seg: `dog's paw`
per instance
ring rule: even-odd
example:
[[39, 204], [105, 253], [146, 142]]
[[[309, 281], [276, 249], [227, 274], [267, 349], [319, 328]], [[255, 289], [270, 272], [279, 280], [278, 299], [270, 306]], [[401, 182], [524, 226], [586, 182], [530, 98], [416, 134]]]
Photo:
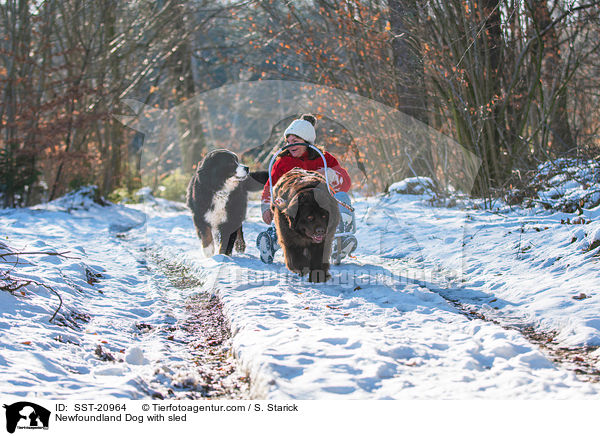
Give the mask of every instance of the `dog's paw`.
[[215, 246], [212, 240], [208, 246], [203, 246], [203, 252], [205, 257], [208, 258], [212, 257], [215, 253]]
[[330, 279], [331, 275], [327, 271], [323, 270], [311, 270], [309, 274], [309, 281], [315, 283], [323, 283]]
[[235, 242], [234, 245], [234, 247], [238, 253], [244, 253], [246, 248], [246, 245], [244, 239], [238, 237]]

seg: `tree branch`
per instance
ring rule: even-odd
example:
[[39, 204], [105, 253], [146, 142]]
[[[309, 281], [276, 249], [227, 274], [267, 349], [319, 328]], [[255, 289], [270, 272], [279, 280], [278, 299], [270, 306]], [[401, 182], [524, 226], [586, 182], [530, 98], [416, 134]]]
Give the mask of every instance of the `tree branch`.
[[49, 320], [50, 324], [53, 322], [56, 316], [62, 307], [63, 301], [59, 293], [54, 289], [51, 286], [29, 279], [21, 281], [10, 276], [8, 272], [0, 271], [0, 280], [4, 282], [4, 284], [0, 284], [0, 290], [6, 291], [11, 293], [16, 291], [22, 288], [33, 284], [38, 286], [43, 287], [53, 293], [58, 297], [59, 301], [59, 305]]
[[69, 251], [64, 252], [9, 252], [0, 254], [0, 258], [8, 257], [8, 256], [31, 255], [49, 255], [58, 256], [70, 259], [80, 259], [77, 257], [65, 256], [65, 254], [70, 253]]

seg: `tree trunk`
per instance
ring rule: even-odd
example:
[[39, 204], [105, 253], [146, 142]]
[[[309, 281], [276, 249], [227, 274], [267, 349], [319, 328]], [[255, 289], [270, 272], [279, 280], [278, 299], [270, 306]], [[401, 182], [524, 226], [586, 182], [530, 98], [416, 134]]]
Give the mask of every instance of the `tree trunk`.
[[411, 45], [409, 33], [405, 21], [413, 16], [413, 8], [417, 7], [413, 2], [405, 0], [388, 0], [391, 32], [394, 36], [392, 42], [392, 50], [396, 76], [396, 86], [398, 97], [398, 109], [424, 123], [428, 123], [426, 108], [426, 95], [424, 85], [424, 75], [423, 68], [419, 60], [420, 55], [417, 51], [416, 44]]
[[544, 64], [542, 68], [542, 83], [545, 100], [549, 100], [548, 108], [550, 112], [547, 123], [551, 138], [550, 151], [554, 156], [561, 156], [576, 148], [576, 144], [572, 135], [568, 119], [567, 98], [567, 89], [564, 82], [565, 78], [561, 73], [561, 60], [559, 38], [556, 29], [552, 24], [552, 19], [547, 0], [531, 1], [530, 6], [533, 11], [535, 24], [539, 32], [546, 32], [541, 35], [540, 42]]
[[[396, 79], [397, 109], [423, 123], [428, 124], [428, 119], [426, 107], [426, 93], [424, 83], [424, 71], [417, 43], [410, 44], [411, 38], [408, 29], [407, 20], [414, 21], [415, 10], [417, 6], [415, 2], [404, 0], [388, 0], [390, 28], [393, 35], [392, 48], [394, 71]], [[406, 150], [407, 158], [410, 162], [411, 176], [428, 176], [436, 178], [433, 172], [434, 165], [431, 148], [418, 143], [413, 149]], [[413, 128], [419, 130], [423, 127], [416, 123], [410, 123]], [[420, 132], [416, 132], [416, 137], [420, 136]]]

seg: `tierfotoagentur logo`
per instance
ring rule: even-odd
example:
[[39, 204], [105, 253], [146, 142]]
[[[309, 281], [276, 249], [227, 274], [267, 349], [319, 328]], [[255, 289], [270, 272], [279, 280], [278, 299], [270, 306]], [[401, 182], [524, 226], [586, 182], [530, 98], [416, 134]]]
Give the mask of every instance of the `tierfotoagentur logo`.
[[9, 433], [14, 433], [16, 429], [23, 430], [48, 429], [51, 412], [43, 407], [34, 403], [22, 401], [9, 405], [4, 405], [6, 417], [6, 428]]

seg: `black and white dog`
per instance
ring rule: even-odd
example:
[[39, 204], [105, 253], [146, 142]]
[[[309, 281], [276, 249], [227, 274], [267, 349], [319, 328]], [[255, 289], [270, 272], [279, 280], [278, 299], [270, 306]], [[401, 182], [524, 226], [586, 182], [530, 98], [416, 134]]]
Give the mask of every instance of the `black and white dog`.
[[189, 183], [187, 191], [187, 205], [191, 209], [194, 223], [197, 233], [202, 242], [204, 252], [207, 257], [214, 255], [215, 245], [219, 243], [219, 254], [230, 255], [235, 244], [236, 251], [243, 252], [245, 248], [245, 242], [243, 238], [242, 223], [246, 215], [248, 191], [260, 191], [268, 180], [268, 173], [264, 171], [250, 173], [248, 167], [239, 163], [237, 155], [227, 150], [214, 150], [206, 155]]

